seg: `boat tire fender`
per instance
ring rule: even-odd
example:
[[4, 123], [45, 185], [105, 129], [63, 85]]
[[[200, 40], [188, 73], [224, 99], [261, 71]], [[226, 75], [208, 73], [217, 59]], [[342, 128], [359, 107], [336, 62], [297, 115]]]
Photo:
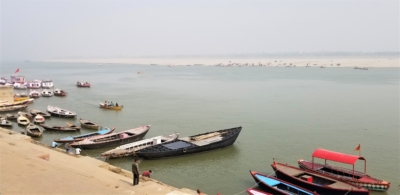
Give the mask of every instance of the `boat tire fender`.
[[183, 152], [186, 153], [186, 148], [185, 149], [184, 147]]

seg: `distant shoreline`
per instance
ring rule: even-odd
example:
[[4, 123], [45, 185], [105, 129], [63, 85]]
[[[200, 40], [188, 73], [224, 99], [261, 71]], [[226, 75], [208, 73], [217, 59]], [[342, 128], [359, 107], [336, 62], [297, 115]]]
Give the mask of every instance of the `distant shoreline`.
[[40, 60], [46, 62], [55, 62], [78, 63], [93, 63], [102, 65], [103, 64], [124, 64], [147, 65], [181, 66], [236, 66], [240, 67], [247, 66], [267, 66], [274, 67], [278, 66], [283, 67], [307, 67], [305, 66], [314, 67], [357, 67], [400, 67], [399, 58], [379, 57], [357, 58], [359, 57], [336, 57], [328, 58], [330, 57], [320, 58], [291, 58], [277, 57], [275, 58], [116, 58], [110, 59], [106, 58], [92, 59], [88, 58], [76, 59], [62, 59]]

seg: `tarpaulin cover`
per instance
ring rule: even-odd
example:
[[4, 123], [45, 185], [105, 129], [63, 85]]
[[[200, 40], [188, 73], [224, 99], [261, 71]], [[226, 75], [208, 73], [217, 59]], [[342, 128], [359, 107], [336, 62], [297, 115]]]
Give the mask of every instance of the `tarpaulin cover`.
[[365, 160], [364, 157], [360, 156], [346, 154], [327, 150], [319, 148], [313, 152], [312, 156], [315, 157], [328, 160], [344, 163], [349, 164], [354, 164], [358, 159], [363, 160]]

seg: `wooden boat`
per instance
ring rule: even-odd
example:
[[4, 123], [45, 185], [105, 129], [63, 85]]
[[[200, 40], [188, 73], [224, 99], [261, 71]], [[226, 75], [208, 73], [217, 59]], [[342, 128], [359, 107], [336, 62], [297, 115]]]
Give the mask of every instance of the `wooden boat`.
[[116, 128], [109, 129], [111, 128], [105, 128], [95, 132], [71, 137], [71, 136], [64, 138], [54, 140], [54, 142], [61, 143], [71, 143], [76, 142], [89, 138], [97, 136], [104, 135], [112, 133], [115, 129]]
[[[29, 124], [26, 128], [27, 133], [28, 135], [33, 137], [37, 137], [41, 136], [44, 130], [41, 126], [30, 123]], [[23, 131], [21, 131], [22, 134], [26, 133]]]
[[136, 151], [136, 155], [143, 158], [148, 159], [153, 159], [171, 157], [190, 154], [208, 151], [217, 149], [232, 145], [240, 134], [242, 127], [236, 127], [234, 128], [226, 129], [210, 132], [200, 134], [178, 139], [172, 142], [166, 143], [161, 144], [149, 147]]
[[24, 116], [30, 120], [31, 120], [35, 117], [34, 116], [26, 112], [19, 111], [17, 114], [20, 116], [22, 116], [20, 115]]
[[12, 122], [9, 121], [4, 118], [0, 118], [0, 126], [3, 127], [12, 127], [13, 126]]
[[61, 126], [53, 126], [41, 124], [42, 127], [47, 130], [53, 131], [68, 132], [74, 132], [80, 130], [80, 127], [79, 129], [66, 126], [67, 127]]
[[314, 195], [318, 194], [300, 187], [274, 177], [258, 173], [259, 172], [251, 171], [250, 169], [250, 173], [258, 185], [264, 190], [272, 194], [277, 195], [290, 195], [294, 194], [301, 195]]
[[16, 121], [19, 116], [18, 114], [13, 114], [15, 115], [11, 114], [6, 114], [5, 117], [6, 120]]
[[55, 116], [68, 118], [72, 118], [76, 117], [76, 113], [68, 110], [53, 106], [49, 105], [47, 108], [47, 113], [48, 111], [51, 115]]
[[33, 98], [39, 98], [40, 97], [40, 93], [36, 91], [31, 91], [29, 94], [30, 97]]
[[30, 120], [26, 117], [22, 115], [20, 115], [17, 119], [17, 123], [20, 125], [27, 126], [29, 123], [30, 125]]
[[80, 127], [70, 123], [66, 122], [66, 126], [71, 128], [75, 128], [75, 129], [79, 130], [82, 128]]
[[15, 94], [14, 97], [14, 102], [22, 101], [30, 99], [30, 98], [27, 94], [23, 93], [21, 94]]
[[[386, 181], [369, 176], [366, 172], [366, 161], [364, 157], [360, 156], [346, 154], [327, 150], [319, 148], [313, 152], [312, 157], [312, 161], [307, 161], [302, 159], [298, 160], [299, 167], [306, 170], [311, 171], [318, 172], [324, 175], [335, 177], [337, 179], [368, 189], [376, 191], [386, 191], [390, 188], [390, 183]], [[340, 167], [328, 165], [326, 162], [326, 160], [353, 165], [353, 169], [348, 169]], [[364, 172], [354, 171], [354, 165], [357, 160], [364, 160]], [[323, 164], [318, 163], [314, 162], [314, 157], [317, 158], [324, 159], [325, 163]]]
[[21, 104], [23, 105], [8, 106], [4, 107], [0, 106], [0, 112], [5, 112], [12, 111], [21, 110], [26, 108], [30, 105], [26, 104]]
[[96, 131], [99, 127], [99, 125], [92, 122], [88, 120], [84, 119], [80, 119], [79, 121], [81, 125], [81, 127], [91, 129], [95, 129]]
[[105, 147], [109, 147], [128, 143], [142, 139], [147, 133], [150, 129], [150, 125], [146, 126], [143, 126], [133, 129], [122, 131], [123, 132], [114, 133], [106, 135], [102, 135], [84, 139], [84, 140], [71, 144], [71, 146], [76, 148], [77, 147], [84, 149], [95, 149]]
[[90, 83], [87, 82], [83, 83], [82, 83], [78, 81], [77, 84], [78, 87], [88, 87], [89, 88], [90, 87]]
[[121, 110], [123, 107], [123, 105], [116, 106], [112, 106], [106, 105], [103, 103], [99, 103], [101, 109], [102, 108], [116, 110]]
[[45, 89], [45, 90], [42, 91], [41, 94], [43, 97], [52, 97], [54, 95], [53, 92]]
[[55, 89], [54, 91], [54, 95], [57, 96], [66, 96], [67, 94], [68, 93], [63, 90], [59, 89]]
[[249, 188], [245, 191], [250, 195], [274, 195], [272, 194], [258, 190], [251, 188]]
[[329, 195], [345, 194], [348, 195], [369, 195], [370, 191], [364, 188], [347, 183], [339, 180], [333, 177], [328, 176], [318, 173], [305, 170], [292, 166], [273, 161], [275, 162], [271, 165], [275, 172], [277, 178], [291, 183], [311, 191], [314, 191], [320, 194]]
[[28, 104], [34, 99], [27, 99], [29, 100], [15, 101], [11, 102], [7, 101], [0, 101], [0, 108], [7, 107], [22, 105]]
[[39, 114], [45, 118], [50, 118], [51, 116], [49, 113], [43, 112], [39, 110], [35, 109], [30, 109], [30, 113], [34, 116], [35, 116]]
[[39, 114], [37, 115], [33, 118], [33, 122], [36, 124], [41, 124], [45, 122], [45, 118]]
[[143, 140], [138, 141], [120, 146], [114, 149], [104, 152], [101, 154], [103, 158], [107, 158], [108, 159], [113, 158], [117, 158], [122, 157], [131, 156], [135, 155], [135, 151], [148, 147], [153, 146], [158, 144], [170, 142], [175, 140], [179, 137], [179, 133], [175, 133], [167, 136], [159, 136]]

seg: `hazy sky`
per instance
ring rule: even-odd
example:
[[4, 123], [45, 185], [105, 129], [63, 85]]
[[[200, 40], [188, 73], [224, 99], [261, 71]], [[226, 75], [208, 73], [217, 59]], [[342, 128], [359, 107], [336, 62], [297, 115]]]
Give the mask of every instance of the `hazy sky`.
[[367, 0], [330, 0], [306, 1], [302, 0], [290, 1], [279, 0], [247, 1], [223, 1], [213, 0], [193, 1], [189, 0], [179, 1], [162, 0], [158, 1], [121, 1], [117, 0], [111, 1], [53, 0], [42, 1], [28, 0], [1, 0], [1, 60], [16, 59], [27, 59], [36, 60], [64, 56], [82, 56], [86, 57], [101, 56], [173, 55], [178, 54], [188, 55], [211, 54], [251, 53], [341, 51], [350, 52], [368, 52], [399, 51], [399, 1]]

